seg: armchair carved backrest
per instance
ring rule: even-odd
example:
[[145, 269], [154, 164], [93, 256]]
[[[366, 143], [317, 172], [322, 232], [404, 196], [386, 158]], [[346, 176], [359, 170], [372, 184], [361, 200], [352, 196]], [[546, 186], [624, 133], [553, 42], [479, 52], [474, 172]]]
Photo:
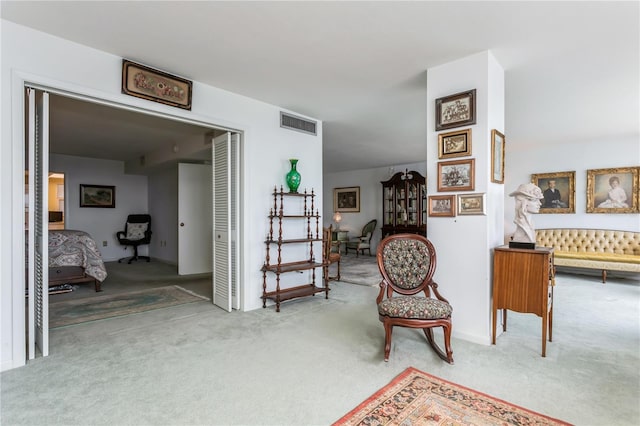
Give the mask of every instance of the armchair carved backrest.
[[[453, 363], [452, 351], [450, 344], [452, 307], [439, 291], [438, 286], [433, 280], [436, 267], [436, 254], [433, 245], [426, 237], [415, 234], [395, 234], [382, 240], [377, 250], [377, 263], [382, 277], [379, 294], [376, 301], [378, 306], [379, 320], [384, 323], [385, 335], [384, 360], [388, 360], [390, 352], [392, 331], [393, 326], [399, 326], [422, 329], [428, 341], [439, 357], [448, 362]], [[433, 327], [442, 327], [444, 332], [445, 352], [434, 342]]]

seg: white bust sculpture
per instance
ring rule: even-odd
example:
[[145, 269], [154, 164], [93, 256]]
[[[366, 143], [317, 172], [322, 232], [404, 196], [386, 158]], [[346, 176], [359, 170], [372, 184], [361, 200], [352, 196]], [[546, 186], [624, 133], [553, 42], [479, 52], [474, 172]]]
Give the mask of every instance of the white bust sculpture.
[[517, 242], [521, 242], [536, 243], [535, 229], [533, 224], [532, 213], [538, 213], [541, 206], [540, 200], [544, 198], [541, 189], [533, 183], [526, 183], [520, 185], [515, 191], [509, 194], [509, 196], [515, 197], [515, 217], [514, 222], [516, 225], [516, 230], [511, 240]]

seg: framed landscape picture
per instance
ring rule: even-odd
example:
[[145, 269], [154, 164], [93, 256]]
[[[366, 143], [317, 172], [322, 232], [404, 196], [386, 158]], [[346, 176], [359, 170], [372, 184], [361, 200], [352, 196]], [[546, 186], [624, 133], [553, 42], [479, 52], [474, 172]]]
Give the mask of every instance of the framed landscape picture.
[[475, 186], [475, 159], [458, 160], [443, 162], [438, 162], [438, 175], [437, 188], [438, 192], [451, 191], [473, 191]]
[[80, 184], [80, 207], [111, 208], [115, 208], [115, 186], [94, 185]]
[[621, 168], [597, 169], [587, 170], [587, 213], [639, 213], [639, 181], [640, 167], [623, 167]]
[[352, 187], [334, 188], [334, 212], [360, 212], [360, 186]]
[[436, 99], [436, 123], [435, 127], [436, 131], [475, 124], [476, 122], [476, 89], [471, 90]]
[[471, 133], [472, 135], [471, 128], [444, 133], [438, 135], [439, 159], [467, 156], [472, 155], [471, 143], [472, 145]]
[[458, 215], [486, 215], [486, 193], [476, 193], [474, 194], [460, 194], [457, 196], [458, 204]]
[[539, 213], [543, 214], [547, 213], [575, 213], [575, 171], [568, 171], [564, 172], [531, 174], [531, 181], [542, 190], [544, 198]]
[[436, 217], [454, 217], [456, 213], [455, 195], [438, 195], [434, 196], [428, 196], [428, 212], [429, 216]]

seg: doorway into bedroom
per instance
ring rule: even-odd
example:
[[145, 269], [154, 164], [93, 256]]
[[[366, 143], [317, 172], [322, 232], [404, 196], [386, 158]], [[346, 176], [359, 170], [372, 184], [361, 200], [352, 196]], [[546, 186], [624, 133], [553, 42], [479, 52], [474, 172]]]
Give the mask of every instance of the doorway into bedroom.
[[[30, 335], [45, 335], [50, 326], [41, 321], [55, 314], [48, 304], [110, 295], [124, 297], [128, 294], [170, 286], [179, 286], [188, 293], [214, 300], [214, 285], [225, 285], [211, 273], [212, 252], [205, 256], [209, 259], [208, 270], [201, 273], [191, 270], [189, 275], [178, 275], [179, 251], [178, 247], [179, 217], [179, 164], [206, 165], [210, 171], [204, 182], [209, 189], [211, 204], [216, 194], [212, 186], [214, 168], [231, 168], [235, 178], [225, 183], [231, 188], [227, 193], [238, 195], [240, 136], [206, 123], [195, 122], [162, 114], [150, 114], [132, 109], [81, 100], [56, 93], [43, 96], [35, 89], [40, 106], [47, 97], [49, 108], [34, 108], [41, 113], [49, 112], [49, 123], [39, 122], [34, 126], [37, 142], [25, 141], [26, 157], [30, 146], [36, 147], [38, 161], [30, 165], [34, 175], [48, 175], [48, 169], [55, 170], [51, 184], [39, 185], [33, 196], [39, 194], [42, 204], [32, 203], [32, 195], [26, 192], [25, 210], [39, 211], [48, 218], [50, 212], [61, 229], [85, 232], [90, 236], [104, 263], [107, 277], [102, 283], [102, 292], [96, 293], [93, 281], [72, 283], [73, 290], [43, 295], [37, 307], [28, 306], [28, 330], [38, 329]], [[148, 213], [152, 218], [152, 237], [149, 245], [140, 248], [140, 252], [151, 257], [151, 262], [118, 263], [118, 259], [131, 254], [131, 249], [119, 244], [116, 234], [124, 229], [129, 214]], [[231, 273], [222, 275], [232, 290], [228, 310], [239, 308], [239, 292], [236, 288], [239, 266], [238, 220], [235, 216], [227, 222], [235, 224], [228, 241], [233, 250], [217, 251], [233, 258], [218, 263], [232, 265]], [[111, 200], [108, 206], [82, 206], [80, 191], [72, 190], [88, 185], [111, 188]], [[232, 147], [234, 164], [217, 161], [215, 145]], [[209, 246], [213, 245], [213, 221], [210, 215], [208, 228], [200, 228], [199, 240], [207, 239]], [[45, 223], [39, 244], [32, 245], [46, 248], [47, 227]], [[47, 264], [46, 256], [30, 255], [27, 259], [40, 259], [40, 267]], [[44, 189], [56, 198], [57, 204], [47, 199]], [[41, 143], [46, 133], [49, 145]], [[47, 277], [40, 285], [47, 289]], [[48, 132], [43, 131], [44, 123], [50, 127]], [[234, 207], [234, 215], [238, 215], [240, 210]], [[26, 277], [35, 276], [29, 270]]]

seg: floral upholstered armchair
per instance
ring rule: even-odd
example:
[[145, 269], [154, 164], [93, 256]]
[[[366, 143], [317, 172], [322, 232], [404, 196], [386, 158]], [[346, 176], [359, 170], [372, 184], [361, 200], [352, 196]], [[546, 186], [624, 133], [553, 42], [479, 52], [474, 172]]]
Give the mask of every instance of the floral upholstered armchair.
[[377, 224], [377, 220], [375, 219], [367, 223], [362, 229], [361, 235], [359, 237], [352, 239], [346, 243], [345, 253], [348, 254], [349, 249], [355, 249], [357, 257], [361, 251], [364, 255], [364, 250], [368, 250], [371, 256], [371, 240]]
[[[398, 326], [422, 329], [428, 341], [439, 357], [453, 365], [453, 358], [450, 342], [452, 325], [451, 321], [452, 307], [438, 291], [438, 285], [432, 279], [436, 266], [436, 253], [432, 244], [426, 237], [415, 234], [395, 234], [382, 240], [377, 250], [377, 263], [383, 279], [380, 284], [380, 291], [376, 301], [378, 306], [379, 320], [384, 323], [385, 335], [384, 360], [388, 362], [391, 346], [392, 330], [394, 326]], [[434, 342], [433, 327], [443, 327], [445, 352]]]

